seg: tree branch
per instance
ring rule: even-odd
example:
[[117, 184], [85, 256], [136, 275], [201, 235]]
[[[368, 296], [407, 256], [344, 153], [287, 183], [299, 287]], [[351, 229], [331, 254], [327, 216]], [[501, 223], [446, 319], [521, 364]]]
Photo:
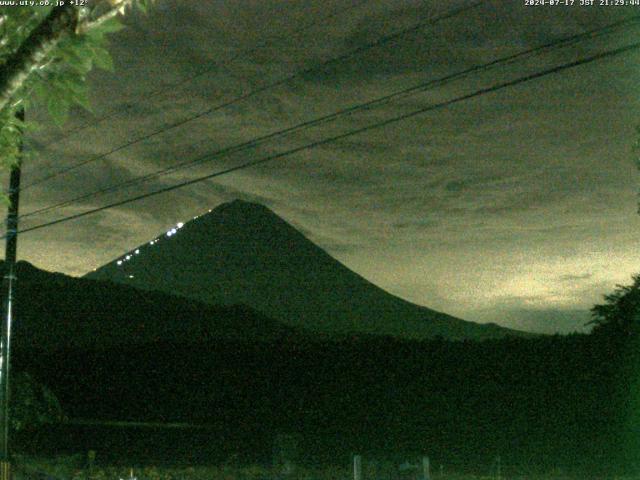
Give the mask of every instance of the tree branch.
[[46, 61], [47, 57], [65, 34], [82, 34], [123, 13], [134, 4], [136, 0], [103, 0], [87, 13], [86, 9], [82, 9], [74, 6], [68, 2], [64, 5], [54, 7], [44, 20], [34, 29], [16, 51], [10, 55], [4, 65], [0, 66], [0, 111], [4, 109], [24, 84], [31, 74]]
[[78, 8], [69, 4], [54, 7], [49, 14], [29, 35], [16, 51], [10, 55], [5, 63], [0, 69], [0, 110], [4, 109], [18, 90], [20, 89], [27, 79], [58, 43], [64, 34], [76, 32], [78, 18]]
[[131, 8], [135, 0], [105, 0], [110, 6], [106, 11], [98, 15], [94, 18], [90, 18], [79, 26], [78, 31], [82, 33], [86, 32], [99, 25], [115, 17], [120, 14], [124, 14], [127, 8]]

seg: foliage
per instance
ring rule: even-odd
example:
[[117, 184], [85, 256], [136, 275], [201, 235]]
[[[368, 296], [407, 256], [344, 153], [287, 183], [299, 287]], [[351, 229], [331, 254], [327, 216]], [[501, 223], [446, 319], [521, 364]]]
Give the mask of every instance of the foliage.
[[591, 323], [595, 324], [594, 330], [594, 334], [615, 334], [625, 336], [637, 336], [640, 331], [640, 274], [633, 276], [633, 284], [626, 286], [620, 286], [619, 284], [614, 292], [604, 296], [605, 302], [606, 303], [594, 306], [591, 310], [593, 319]]
[[[490, 471], [488, 462], [500, 452], [505, 469], [509, 465], [529, 466], [535, 474], [556, 467], [575, 469], [622, 468], [639, 460], [640, 442], [623, 446], [632, 381], [640, 371], [619, 346], [627, 343], [590, 335], [514, 338], [477, 342], [453, 342], [442, 339], [424, 342], [372, 337], [333, 339], [309, 336], [259, 338], [224, 334], [226, 321], [234, 324], [242, 319], [222, 309], [202, 306], [156, 292], [137, 292], [125, 286], [45, 273], [23, 263], [17, 301], [21, 306], [21, 323], [14, 336], [15, 363], [45, 379], [67, 409], [79, 418], [133, 419], [143, 422], [182, 422], [207, 425], [205, 429], [94, 429], [73, 440], [76, 451], [97, 450], [97, 466], [109, 461], [131, 466], [158, 464], [173, 458], [176, 462], [221, 461], [233, 452], [250, 461], [273, 457], [273, 438], [282, 432], [303, 436], [296, 448], [301, 462], [343, 462], [352, 451], [368, 455], [427, 452], [435, 462], [443, 462], [447, 471], [485, 465], [480, 471]], [[38, 452], [61, 437], [73, 439], [77, 431], [70, 425], [52, 429], [47, 437], [42, 430], [29, 445]], [[191, 330], [199, 324], [212, 326]]]
[[[132, 478], [139, 480], [261, 480], [277, 478], [289, 480], [348, 480], [354, 477], [348, 460], [341, 465], [297, 469], [295, 473], [284, 478], [271, 468], [257, 465], [233, 467], [233, 468], [208, 465], [177, 467], [162, 467], [148, 466], [135, 468], [110, 466], [90, 469], [77, 467], [78, 459], [74, 457], [38, 458], [16, 456], [16, 471], [26, 473], [25, 478], [47, 478], [53, 480], [63, 479], [82, 480], [114, 480], [118, 479], [127, 480]], [[557, 470], [544, 474], [525, 474], [509, 475], [502, 478], [517, 478], [523, 480], [583, 480], [587, 478], [611, 478], [611, 476], [602, 477], [569, 475]], [[466, 473], [457, 473], [448, 469], [437, 473], [432, 472], [432, 477], [444, 480], [494, 480], [501, 477], [495, 472], [482, 475]], [[615, 475], [615, 480], [639, 480], [638, 475]], [[393, 471], [376, 477], [390, 479], [398, 478], [397, 469], [393, 467]], [[373, 474], [363, 478], [376, 478], [374, 471], [366, 472], [367, 464], [366, 459], [363, 466], [363, 474]], [[421, 478], [420, 474], [406, 478]], [[482, 471], [482, 466], [478, 466], [477, 470]]]
[[[262, 466], [254, 465], [232, 467], [211, 465], [205, 466], [170, 467], [145, 466], [133, 468], [129, 467], [107, 466], [91, 468], [82, 468], [83, 464], [78, 455], [73, 456], [50, 458], [40, 458], [16, 456], [16, 471], [40, 478], [87, 480], [109, 479], [166, 480], [263, 480], [273, 478], [275, 473], [271, 468]], [[322, 469], [299, 469], [294, 476], [287, 477], [288, 480], [308, 480], [312, 479], [333, 480], [347, 480], [352, 475], [348, 468], [326, 467]]]
[[45, 424], [49, 424], [59, 422], [64, 420], [64, 416], [61, 405], [56, 397], [49, 388], [37, 382], [32, 376], [27, 373], [22, 372], [12, 376], [11, 380], [12, 396], [10, 405], [11, 411], [11, 426], [16, 431], [30, 430], [35, 429]]
[[[44, 58], [29, 67], [26, 79], [6, 107], [0, 110], [0, 161], [5, 167], [17, 162], [22, 132], [32, 124], [19, 122], [15, 117], [18, 110], [36, 104], [45, 106], [53, 121], [58, 125], [62, 125], [66, 119], [70, 108], [75, 104], [90, 110], [90, 104], [86, 79], [89, 72], [95, 67], [109, 70], [113, 70], [113, 63], [107, 48], [107, 35], [124, 27], [114, 15], [103, 15], [101, 21], [92, 21], [92, 14], [97, 7], [72, 7], [78, 9], [79, 22], [75, 31], [64, 32], [60, 39]], [[54, 7], [33, 6], [0, 7], [0, 65], [5, 68], [9, 60], [27, 40], [32, 32], [43, 22]], [[97, 3], [122, 13], [126, 5], [135, 5], [144, 12], [151, 0], [109, 0]]]
[[[634, 144], [632, 149], [635, 156], [635, 163], [638, 170], [640, 173], [640, 126], [636, 126], [636, 140]], [[638, 193], [639, 200], [638, 205], [638, 214], [640, 214], [640, 190]]]
[[17, 161], [20, 153], [21, 134], [25, 126], [23, 121], [16, 116], [16, 109], [8, 108], [0, 111], [0, 162], [9, 167], [14, 165]]

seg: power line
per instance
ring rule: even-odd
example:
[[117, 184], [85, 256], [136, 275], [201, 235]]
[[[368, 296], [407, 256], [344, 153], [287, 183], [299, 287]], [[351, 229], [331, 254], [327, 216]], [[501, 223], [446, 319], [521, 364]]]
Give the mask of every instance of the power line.
[[249, 49], [237, 53], [230, 58], [222, 62], [213, 62], [213, 65], [201, 70], [193, 75], [184, 78], [163, 88], [154, 91], [147, 95], [140, 101], [125, 105], [123, 108], [116, 108], [99, 118], [94, 122], [90, 122], [71, 130], [52, 141], [44, 145], [45, 149], [62, 141], [71, 136], [88, 128], [96, 126], [104, 121], [131, 110], [135, 106], [147, 102], [151, 99], [166, 93], [170, 93], [175, 94], [178, 89], [213, 71], [222, 64], [225, 66], [253, 53], [268, 45], [268, 42], [281, 39], [286, 39], [289, 35], [302, 33], [304, 31], [351, 10], [358, 8], [362, 5], [369, 2], [371, 0], [360, 0], [352, 4], [315, 19], [289, 32], [271, 36]]
[[332, 64], [337, 63], [374, 48], [384, 45], [405, 35], [453, 17], [472, 9], [486, 2], [488, 0], [480, 0], [468, 6], [456, 8], [440, 16], [415, 24], [410, 27], [382, 37], [371, 43], [367, 44], [311, 67], [299, 71], [251, 91], [198, 113], [185, 118], [125, 143], [106, 152], [55, 172], [31, 183], [22, 187], [22, 191], [91, 163], [105, 158], [110, 155], [130, 147], [136, 144], [191, 122], [234, 104], [286, 83]]
[[171, 191], [230, 173], [283, 158], [302, 151], [315, 148], [362, 133], [383, 127], [431, 111], [439, 109], [477, 97], [540, 78], [599, 60], [623, 54], [640, 48], [640, 41], [626, 46], [604, 52], [568, 63], [523, 76], [515, 79], [477, 90], [474, 92], [416, 110], [337, 135], [320, 140], [254, 161], [246, 162], [242, 164], [176, 184], [151, 192], [128, 198], [76, 214], [33, 226], [19, 231], [19, 233], [25, 233], [81, 218], [96, 213]]
[[471, 74], [489, 70], [497, 66], [503, 66], [544, 51], [567, 46], [583, 40], [614, 32], [623, 27], [640, 21], [640, 14], [602, 27], [554, 41], [479, 65], [436, 79], [421, 83], [332, 113], [238, 144], [176, 164], [149, 174], [118, 183], [51, 205], [34, 210], [21, 216], [23, 218], [58, 209], [86, 199], [113, 192], [157, 178], [182, 169], [189, 168], [198, 164], [235, 153], [246, 149], [255, 147], [266, 141], [292, 133], [304, 130], [336, 119], [344, 115], [349, 115], [358, 111], [365, 110], [388, 102], [394, 99], [401, 98], [441, 86], [452, 81], [467, 77]]

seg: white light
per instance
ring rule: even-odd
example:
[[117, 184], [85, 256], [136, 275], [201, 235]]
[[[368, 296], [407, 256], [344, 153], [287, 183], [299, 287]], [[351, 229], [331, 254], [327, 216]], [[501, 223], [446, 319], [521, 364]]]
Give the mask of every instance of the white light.
[[131, 256], [132, 255], [128, 255], [124, 258], [127, 260], [130, 260]]
[[174, 227], [171, 231], [172, 235], [173, 234], [177, 233], [177, 231]]
[[177, 225], [178, 228], [182, 228], [184, 224], [185, 223], [179, 222]]
[[152, 242], [149, 242], [149, 245], [154, 245], [154, 241], [150, 241]]
[[137, 254], [141, 253], [140, 252], [139, 249], [136, 249], [134, 253]]
[[117, 265], [122, 265], [123, 261], [122, 263], [122, 260], [118, 260], [117, 263]]
[[129, 278], [134, 278], [134, 275], [129, 275]]
[[173, 232], [172, 231], [168, 231], [166, 235], [169, 237], [172, 236]]

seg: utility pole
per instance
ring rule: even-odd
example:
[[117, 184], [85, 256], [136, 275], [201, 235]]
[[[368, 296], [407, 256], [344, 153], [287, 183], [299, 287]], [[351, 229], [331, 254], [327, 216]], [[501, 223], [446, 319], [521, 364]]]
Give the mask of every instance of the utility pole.
[[[7, 228], [6, 237], [4, 272], [2, 286], [5, 297], [4, 310], [0, 334], [0, 480], [10, 480], [11, 474], [9, 448], [9, 429], [10, 425], [9, 408], [10, 343], [11, 337], [11, 326], [13, 319], [14, 298], [16, 278], [16, 272], [18, 216], [21, 164], [20, 156], [11, 168], [9, 191], [9, 204], [6, 224]], [[19, 120], [24, 121], [24, 109], [20, 109], [15, 115]], [[22, 140], [20, 150], [22, 150]]]

